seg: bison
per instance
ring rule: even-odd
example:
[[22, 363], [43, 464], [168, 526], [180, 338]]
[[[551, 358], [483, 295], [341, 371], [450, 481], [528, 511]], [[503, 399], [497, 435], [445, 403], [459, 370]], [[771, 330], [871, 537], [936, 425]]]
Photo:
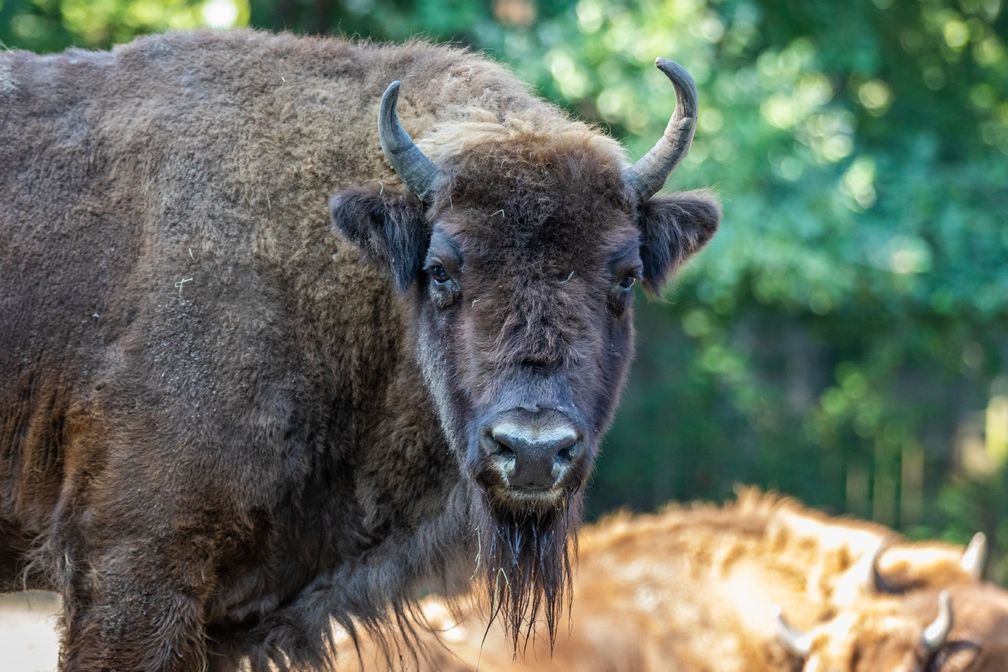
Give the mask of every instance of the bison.
[[349, 630], [412, 629], [414, 598], [426, 591], [452, 593], [481, 575], [515, 638], [539, 618], [553, 634], [569, 578], [569, 540], [600, 439], [609, 427], [632, 355], [634, 284], [656, 294], [680, 265], [712, 237], [720, 218], [717, 203], [703, 191], [655, 195], [689, 150], [696, 123], [697, 89], [680, 65], [657, 60], [676, 91], [675, 113], [652, 150], [632, 164], [618, 143], [534, 96], [505, 69], [467, 51], [419, 42], [396, 46], [239, 31], [148, 36], [107, 52], [0, 52], [0, 589], [47, 588], [63, 595], [61, 666], [64, 670], [231, 670], [245, 659], [253, 669], [326, 666], [331, 618]]
[[[424, 641], [437, 669], [446, 672], [562, 671], [595, 672], [756, 672], [914, 672], [991, 672], [1008, 669], [1008, 593], [978, 580], [984, 553], [984, 538], [978, 535], [968, 548], [937, 542], [908, 542], [884, 527], [859, 521], [827, 517], [786, 498], [746, 489], [732, 505], [670, 508], [656, 515], [617, 515], [582, 531], [569, 632], [561, 632], [551, 653], [548, 637], [531, 645], [523, 663], [515, 663], [511, 646], [499, 628], [487, 632], [483, 595], [475, 594], [471, 606], [461, 608], [432, 597], [422, 604], [433, 628]], [[375, 650], [364, 646], [362, 659], [375, 671], [383, 668]], [[351, 672], [357, 661], [340, 669]]]
[[795, 631], [782, 616], [779, 625], [779, 640], [792, 655], [797, 669], [807, 672], [970, 672], [1001, 672], [1008, 668], [1008, 592], [991, 584], [957, 584], [945, 590], [917, 589], [902, 595], [881, 595], [874, 599], [867, 599], [837, 612], [833, 617], [814, 625], [806, 632]]

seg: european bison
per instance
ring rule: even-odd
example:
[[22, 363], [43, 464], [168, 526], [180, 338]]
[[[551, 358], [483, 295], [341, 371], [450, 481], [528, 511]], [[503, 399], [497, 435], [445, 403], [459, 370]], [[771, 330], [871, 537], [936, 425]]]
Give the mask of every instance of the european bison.
[[[908, 542], [881, 525], [824, 516], [787, 499], [748, 490], [734, 503], [720, 507], [670, 508], [656, 515], [632, 516], [621, 514], [582, 530], [569, 632], [561, 631], [552, 650], [545, 638], [530, 645], [523, 661], [514, 662], [512, 647], [498, 627], [487, 632], [485, 599], [474, 593], [472, 606], [459, 608], [433, 597], [422, 604], [436, 634], [427, 634], [425, 644], [432, 661], [419, 667], [447, 672], [565, 671], [590, 672], [798, 672], [993, 672], [1008, 669], [1008, 593], [978, 580], [984, 553], [981, 535], [968, 548], [935, 542]], [[365, 670], [385, 669], [374, 649], [363, 646]], [[356, 670], [356, 659], [339, 668], [345, 672]]]
[[654, 196], [689, 149], [696, 122], [696, 87], [679, 65], [658, 59], [677, 92], [676, 112], [652, 151], [631, 166], [618, 143], [535, 97], [505, 69], [467, 51], [415, 42], [398, 47], [238, 31], [151, 36], [107, 52], [0, 52], [0, 589], [56, 589], [64, 598], [61, 668], [68, 670], [230, 670], [247, 657], [253, 669], [326, 665], [330, 617], [348, 628], [382, 629], [388, 622], [410, 632], [413, 599], [423, 590], [456, 591], [481, 573], [513, 635], [540, 616], [553, 634], [569, 573], [568, 534], [579, 519], [582, 488], [616, 405], [633, 349], [631, 306], [636, 282], [653, 292], [711, 237], [719, 221], [718, 206], [703, 192]]

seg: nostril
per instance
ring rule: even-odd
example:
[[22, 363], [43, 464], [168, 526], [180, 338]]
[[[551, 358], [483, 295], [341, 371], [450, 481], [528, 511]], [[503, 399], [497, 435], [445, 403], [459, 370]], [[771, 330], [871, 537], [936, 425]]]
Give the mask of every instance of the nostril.
[[572, 462], [575, 456], [576, 450], [574, 445], [570, 446], [564, 447], [559, 450], [556, 456], [557, 460], [563, 463], [568, 464]]
[[484, 431], [484, 436], [489, 445], [492, 446], [493, 451], [500, 454], [505, 453], [514, 455], [514, 447], [512, 438], [506, 433], [494, 428], [489, 428]]
[[503, 435], [490, 429], [486, 429], [483, 433], [483, 442], [485, 454], [506, 460], [514, 460], [516, 452], [514, 447], [506, 435]]
[[499, 456], [507, 458], [513, 458], [515, 454], [513, 449], [506, 444], [496, 441], [496, 452]]

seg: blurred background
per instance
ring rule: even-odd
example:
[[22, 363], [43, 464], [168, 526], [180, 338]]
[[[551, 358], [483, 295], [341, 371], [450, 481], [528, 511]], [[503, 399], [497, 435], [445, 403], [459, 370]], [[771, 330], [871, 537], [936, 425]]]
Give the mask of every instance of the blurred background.
[[669, 184], [675, 189], [712, 185], [724, 202], [724, 228], [661, 301], [638, 301], [639, 353], [616, 425], [606, 441], [589, 497], [591, 516], [619, 507], [650, 510], [669, 500], [730, 498], [734, 483], [750, 483], [780, 490], [833, 513], [848, 513], [897, 527], [913, 537], [938, 537], [962, 543], [980, 529], [993, 541], [992, 579], [1008, 581], [1008, 32], [1005, 0], [806, 0], [789, 3], [766, 0], [488, 0], [483, 2], [367, 0], [0, 0], [0, 48], [53, 52], [72, 45], [101, 49], [143, 33], [185, 28], [247, 26], [394, 41], [417, 35], [469, 46], [505, 63], [542, 95], [622, 139], [635, 159], [662, 133], [675, 102], [672, 88], [652, 64], [658, 54], [682, 62], [695, 77], [701, 92], [700, 125], [693, 151]]

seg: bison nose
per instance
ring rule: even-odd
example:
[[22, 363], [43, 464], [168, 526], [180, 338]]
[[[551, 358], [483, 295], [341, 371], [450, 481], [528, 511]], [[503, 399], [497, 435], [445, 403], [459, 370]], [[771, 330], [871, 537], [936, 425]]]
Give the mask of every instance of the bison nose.
[[505, 416], [490, 424], [487, 431], [491, 444], [490, 449], [508, 486], [515, 489], [546, 490], [558, 485], [578, 458], [580, 451], [580, 433], [575, 426], [558, 413], [552, 412], [530, 414], [524, 410]]

